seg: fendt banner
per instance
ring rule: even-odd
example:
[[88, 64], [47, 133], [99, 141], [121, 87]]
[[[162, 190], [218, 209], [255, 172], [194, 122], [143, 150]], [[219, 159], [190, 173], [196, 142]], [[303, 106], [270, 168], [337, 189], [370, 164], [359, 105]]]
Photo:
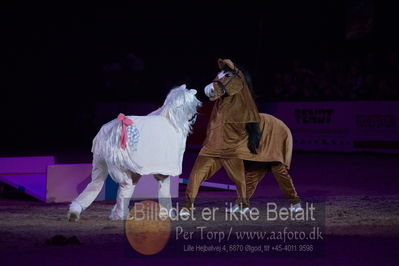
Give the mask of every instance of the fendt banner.
[[387, 102], [351, 102], [268, 102], [260, 104], [260, 112], [268, 113], [273, 115], [282, 120], [291, 129], [293, 136], [295, 150], [314, 151], [335, 151], [352, 152], [363, 151], [374, 152], [399, 153], [399, 131], [398, 127], [399, 111], [399, 102], [395, 101]]

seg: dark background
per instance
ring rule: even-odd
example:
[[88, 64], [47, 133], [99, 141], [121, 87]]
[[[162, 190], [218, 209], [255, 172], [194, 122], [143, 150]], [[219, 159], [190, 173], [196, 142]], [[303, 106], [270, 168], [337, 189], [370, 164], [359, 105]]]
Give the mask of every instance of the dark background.
[[[195, 6], [178, 7], [155, 4], [150, 7], [133, 6], [122, 8], [90, 8], [43, 6], [4, 8], [0, 10], [1, 28], [1, 133], [0, 147], [4, 154], [23, 149], [89, 148], [98, 126], [93, 122], [96, 104], [100, 102], [162, 102], [169, 89], [182, 83], [198, 90], [201, 100], [205, 100], [202, 90], [218, 72], [216, 58], [229, 58], [245, 67], [252, 74], [257, 101], [302, 100], [397, 100], [397, 80], [393, 79], [397, 72], [388, 77], [384, 74], [392, 70], [387, 62], [397, 55], [398, 38], [397, 34], [398, 16], [394, 6], [375, 1], [358, 1], [268, 1], [262, 4], [258, 2], [250, 4], [227, 2], [222, 5], [200, 3]], [[332, 64], [333, 73], [338, 75], [349, 73], [372, 73], [372, 77], [378, 81], [372, 86], [354, 94], [349, 91], [328, 88], [329, 81], [325, 64]], [[367, 19], [372, 19], [371, 27], [354, 36], [349, 34], [352, 23], [367, 24]], [[304, 84], [310, 84], [310, 91], [301, 91], [302, 77]], [[293, 85], [285, 91], [286, 79], [293, 79], [289, 85]], [[378, 89], [387, 87], [388, 93], [380, 95]], [[367, 65], [364, 61], [371, 56], [375, 59]], [[308, 77], [300, 73], [313, 72]]]

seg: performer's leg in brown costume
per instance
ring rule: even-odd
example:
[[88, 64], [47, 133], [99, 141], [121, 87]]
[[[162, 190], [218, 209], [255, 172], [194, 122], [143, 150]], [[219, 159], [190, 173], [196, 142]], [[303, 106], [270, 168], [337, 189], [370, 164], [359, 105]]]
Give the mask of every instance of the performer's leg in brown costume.
[[300, 202], [300, 198], [298, 196], [291, 178], [289, 174], [286, 166], [279, 162], [271, 163], [267, 163], [253, 162], [245, 161], [246, 173], [246, 194], [249, 200], [253, 195], [258, 184], [269, 171], [271, 171], [285, 196], [289, 200], [291, 204], [295, 204]]
[[260, 162], [249, 161], [245, 161], [245, 168], [246, 190], [246, 194], [248, 202], [249, 202], [249, 200], [253, 195], [255, 191], [257, 186], [259, 183], [268, 172], [268, 168], [269, 168], [266, 163]]
[[199, 188], [201, 183], [208, 179], [221, 168], [221, 164], [218, 158], [209, 157], [205, 156], [198, 156], [195, 162], [192, 170], [190, 174], [189, 181], [185, 192], [186, 196], [186, 200], [185, 205], [186, 208], [190, 208], [193, 204], [198, 193]]
[[222, 160], [222, 164], [227, 173], [232, 181], [235, 183], [237, 191], [237, 199], [236, 204], [237, 204], [243, 208], [249, 207], [248, 200], [247, 202], [246, 189], [245, 174], [244, 161], [241, 159], [220, 159]]
[[246, 192], [245, 176], [244, 171], [244, 165], [243, 160], [239, 159], [228, 159], [204, 156], [198, 156], [191, 172], [188, 185], [186, 191], [186, 198], [185, 207], [190, 208], [193, 204], [198, 193], [199, 188], [201, 183], [207, 180], [212, 176], [223, 166], [231, 179], [235, 183], [237, 187], [237, 203], [242, 203], [243, 207], [247, 207]]
[[296, 204], [300, 202], [300, 198], [298, 196], [293, 183], [292, 180], [291, 176], [289, 175], [287, 167], [281, 163], [277, 162], [279, 163], [272, 163], [271, 166], [271, 171], [279, 185], [280, 188], [283, 192], [285, 196], [289, 201], [292, 204]]

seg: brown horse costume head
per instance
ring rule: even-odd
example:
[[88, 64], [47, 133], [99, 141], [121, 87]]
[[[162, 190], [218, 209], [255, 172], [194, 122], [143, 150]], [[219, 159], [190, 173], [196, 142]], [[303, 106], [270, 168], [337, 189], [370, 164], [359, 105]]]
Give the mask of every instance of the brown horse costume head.
[[[250, 82], [248, 82], [249, 77], [236, 65], [230, 59], [219, 59], [218, 64], [221, 71], [213, 81], [205, 88], [205, 92], [211, 101], [216, 101], [211, 117], [210, 124], [208, 128], [208, 135], [210, 130], [228, 124], [236, 124], [236, 128], [231, 128], [233, 133], [245, 130], [234, 137], [230, 134], [233, 138], [243, 139], [246, 131], [248, 138], [247, 147], [251, 153], [256, 154], [256, 150], [259, 145], [260, 136], [259, 123], [260, 119], [259, 114], [251, 93]], [[222, 135], [226, 138], [226, 133]], [[236, 141], [232, 140], [233, 144]], [[224, 150], [226, 147], [222, 147]]]

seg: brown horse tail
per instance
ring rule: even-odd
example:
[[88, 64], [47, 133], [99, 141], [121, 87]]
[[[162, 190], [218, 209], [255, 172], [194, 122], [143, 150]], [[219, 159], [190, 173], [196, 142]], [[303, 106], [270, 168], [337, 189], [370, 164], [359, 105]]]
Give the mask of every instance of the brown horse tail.
[[261, 135], [259, 124], [260, 123], [246, 123], [246, 130], [248, 134], [248, 141], [247, 146], [251, 153], [256, 154], [258, 154], [257, 153], [256, 149], [260, 147], [259, 146]]

